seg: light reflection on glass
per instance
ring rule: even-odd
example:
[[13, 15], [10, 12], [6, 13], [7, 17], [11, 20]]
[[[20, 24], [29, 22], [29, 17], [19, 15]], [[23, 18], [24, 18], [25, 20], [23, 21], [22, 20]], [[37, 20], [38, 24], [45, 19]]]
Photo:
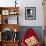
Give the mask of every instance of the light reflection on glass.
[[31, 8], [30, 12], [30, 15], [33, 15], [33, 10]]

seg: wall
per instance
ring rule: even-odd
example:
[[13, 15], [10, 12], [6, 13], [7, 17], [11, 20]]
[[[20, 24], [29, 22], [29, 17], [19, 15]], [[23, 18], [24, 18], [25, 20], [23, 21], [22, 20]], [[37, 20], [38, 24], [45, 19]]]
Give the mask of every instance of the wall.
[[[44, 18], [43, 13], [43, 9], [42, 2], [44, 1], [40, 0], [20, 0], [22, 1], [18, 0], [17, 1], [18, 4], [16, 5], [19, 6], [19, 16], [20, 14], [19, 18], [19, 22], [20, 26], [43, 26], [44, 22], [43, 24], [43, 16]], [[25, 20], [25, 7], [36, 7], [36, 20]], [[6, 0], [0, 0], [0, 6], [4, 7], [5, 5], [5, 7], [9, 6], [7, 7], [11, 6], [15, 6], [15, 5], [14, 1], [16, 0], [8, 0], [10, 1]]]
[[[19, 19], [22, 26], [43, 26], [43, 11], [42, 0], [21, 0], [20, 3], [21, 1], [20, 6], [20, 18]], [[36, 7], [36, 20], [25, 20], [25, 7]], [[20, 19], [21, 17], [21, 21]], [[37, 2], [37, 3], [36, 4], [36, 2]]]

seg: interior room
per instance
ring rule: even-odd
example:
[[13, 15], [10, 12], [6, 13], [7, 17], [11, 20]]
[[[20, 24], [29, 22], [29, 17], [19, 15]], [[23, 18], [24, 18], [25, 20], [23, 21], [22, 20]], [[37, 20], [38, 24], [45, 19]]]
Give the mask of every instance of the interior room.
[[46, 46], [46, 1], [44, 0], [0, 0], [0, 46]]

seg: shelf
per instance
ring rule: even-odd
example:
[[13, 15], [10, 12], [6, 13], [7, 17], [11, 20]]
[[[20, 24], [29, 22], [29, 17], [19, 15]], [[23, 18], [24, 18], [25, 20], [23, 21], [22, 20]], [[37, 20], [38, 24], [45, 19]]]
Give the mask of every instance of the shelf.
[[[18, 33], [20, 28], [19, 23], [18, 23], [18, 17], [19, 17], [19, 7], [0, 7], [0, 22], [1, 24], [0, 24], [0, 31], [1, 33], [0, 33], [0, 36], [1, 38], [0, 38], [0, 46], [18, 46], [19, 39], [18, 39]], [[7, 36], [7, 39], [6, 36]], [[6, 31], [6, 32], [5, 31]], [[13, 31], [13, 32], [12, 32]], [[6, 34], [5, 33], [6, 33]], [[5, 34], [5, 35], [4, 35]], [[5, 38], [6, 38], [6, 39]]]
[[14, 31], [16, 29], [18, 33], [19, 29], [19, 24], [0, 24], [1, 30], [1, 31], [6, 28], [12, 29]]
[[10, 42], [2, 42], [3, 46], [18, 46], [18, 41], [14, 41], [16, 42], [12, 41]]
[[1, 10], [11, 9], [9, 10], [14, 9], [19, 9], [19, 7], [0, 7]]
[[14, 43], [12, 42], [16, 43], [14, 42], [19, 42], [19, 40], [14, 40], [16, 41], [9, 40], [11, 41], [4, 41], [2, 42], [9, 43]]
[[1, 20], [2, 24], [7, 24], [5, 23], [10, 24], [18, 24], [18, 16], [14, 16], [13, 15], [9, 16], [2, 16], [2, 22]]
[[20, 7], [0, 7], [0, 14], [8, 16], [6, 15], [19, 15], [19, 10], [18, 12], [19, 8]]

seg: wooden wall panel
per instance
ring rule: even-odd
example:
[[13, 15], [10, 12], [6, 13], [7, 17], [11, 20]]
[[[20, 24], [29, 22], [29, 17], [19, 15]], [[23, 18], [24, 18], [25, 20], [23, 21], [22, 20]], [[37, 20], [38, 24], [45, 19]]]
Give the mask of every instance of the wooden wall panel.
[[46, 0], [44, 0], [44, 26], [46, 26]]
[[45, 2], [43, 3], [44, 9], [44, 42], [45, 46], [46, 46], [46, 0], [42, 0]]

